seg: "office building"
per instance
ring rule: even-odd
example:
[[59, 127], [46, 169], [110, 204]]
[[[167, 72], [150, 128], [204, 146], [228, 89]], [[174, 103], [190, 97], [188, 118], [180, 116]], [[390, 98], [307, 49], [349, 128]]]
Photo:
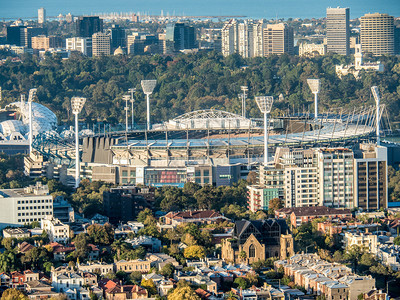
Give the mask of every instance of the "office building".
[[25, 26], [8, 26], [7, 29], [7, 44], [11, 45], [20, 46], [21, 46], [21, 29], [26, 28]]
[[[127, 53], [129, 54], [140, 55], [146, 53], [153, 53], [151, 54], [159, 53], [163, 53], [162, 50], [161, 44], [157, 36], [145, 33], [133, 33], [127, 37]], [[169, 49], [172, 50], [166, 53], [170, 53], [173, 52], [173, 49]]]
[[174, 45], [174, 51], [178, 51], [186, 49], [191, 49], [195, 48], [196, 36], [194, 27], [187, 25], [183, 23], [176, 23], [167, 26], [166, 31], [166, 35], [165, 39], [168, 41], [173, 41]]
[[93, 57], [105, 55], [110, 55], [111, 53], [111, 40], [109, 35], [105, 33], [99, 32], [92, 34], [92, 55]]
[[8, 226], [20, 226], [31, 223], [35, 221], [39, 221], [46, 216], [53, 216], [53, 199], [49, 192], [47, 185], [43, 185], [39, 182], [34, 186], [30, 186], [26, 188], [12, 189], [6, 189], [0, 190], [0, 203], [2, 208], [0, 211], [0, 228], [4, 228]]
[[48, 49], [53, 48], [62, 48], [63, 46], [63, 42], [61, 38], [62, 37], [50, 36], [39, 35], [39, 36], [32, 37], [31, 42], [32, 49], [43, 50], [47, 51]]
[[394, 17], [387, 14], [373, 13], [375, 14], [367, 14], [361, 17], [361, 30], [360, 34], [361, 40], [361, 44], [364, 52], [369, 52], [375, 55], [393, 55], [395, 52], [394, 23]]
[[119, 25], [117, 25], [113, 24], [111, 30], [110, 28], [111, 42], [111, 46], [112, 50], [114, 50], [120, 47], [123, 48], [127, 47], [126, 46], [126, 34], [125, 29], [120, 28]]
[[87, 56], [92, 56], [92, 38], [86, 38], [74, 37], [72, 38], [67, 38], [66, 41], [66, 49], [68, 50], [81, 52], [83, 54]]
[[38, 23], [41, 24], [45, 23], [46, 21], [46, 12], [45, 8], [39, 8], [38, 11]]
[[126, 222], [135, 220], [139, 212], [147, 208], [152, 208], [154, 200], [154, 191], [149, 188], [140, 188], [133, 186], [122, 186], [117, 188], [113, 188], [109, 191], [103, 193], [103, 205], [104, 213], [109, 219], [111, 224], [118, 224], [121, 222], [126, 223]]
[[97, 16], [80, 16], [76, 21], [76, 33], [77, 37], [86, 37], [90, 38], [95, 33], [104, 31], [103, 30], [103, 20], [101, 19]]
[[29, 48], [32, 48], [31, 39], [36, 36], [43, 35], [47, 35], [47, 30], [44, 28], [31, 27], [21, 26], [8, 26], [7, 29], [7, 43], [11, 45], [21, 46]]
[[355, 207], [366, 211], [373, 210], [377, 210], [387, 207], [388, 197], [388, 184], [387, 161], [387, 148], [370, 144], [364, 144], [360, 146], [361, 150], [355, 152], [354, 167], [354, 187]]
[[350, 12], [349, 8], [342, 8], [338, 7], [336, 8], [327, 8], [326, 27], [327, 51], [336, 53], [344, 55], [350, 55], [350, 35], [349, 24]]
[[263, 56], [267, 56], [273, 54], [277, 54], [279, 55], [285, 53], [293, 55], [294, 39], [293, 28], [285, 24], [282, 23], [278, 24], [268, 24], [263, 30], [263, 34], [262, 38], [263, 42]]

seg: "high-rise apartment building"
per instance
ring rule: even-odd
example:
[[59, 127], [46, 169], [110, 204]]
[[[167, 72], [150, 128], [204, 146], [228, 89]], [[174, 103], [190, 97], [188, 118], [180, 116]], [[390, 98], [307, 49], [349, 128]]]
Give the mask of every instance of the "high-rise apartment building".
[[387, 14], [373, 13], [375, 14], [367, 14], [361, 17], [361, 32], [360, 30], [361, 43], [363, 51], [372, 53], [375, 55], [382, 55], [386, 54], [393, 55], [395, 52], [394, 22], [394, 17]]
[[221, 31], [222, 43], [222, 54], [225, 56], [235, 53], [237, 53], [244, 57], [248, 57], [267, 56], [273, 54], [282, 54], [284, 53], [293, 54], [293, 29], [285, 24], [267, 24], [262, 21], [253, 21], [245, 20], [240, 22], [236, 20], [231, 20], [225, 24]]
[[177, 51], [187, 49], [191, 49], [195, 48], [196, 36], [194, 27], [187, 25], [183, 23], [176, 23], [167, 26], [165, 40], [174, 42], [174, 50]]
[[75, 37], [73, 38], [67, 38], [66, 41], [66, 49], [69, 50], [74, 51], [78, 51], [87, 56], [92, 56], [92, 38], [85, 38]]
[[330, 149], [317, 149], [319, 177], [319, 202], [320, 206], [324, 206], [338, 208], [354, 208], [354, 172], [353, 165], [354, 155], [352, 150], [344, 148], [334, 148]]
[[376, 210], [387, 207], [388, 197], [388, 184], [387, 161], [387, 148], [385, 147], [368, 144], [361, 145], [361, 151], [355, 152], [354, 167], [354, 185], [355, 207], [364, 210]]
[[85, 16], [80, 16], [76, 21], [76, 35], [79, 37], [92, 37], [93, 34], [98, 32], [102, 32], [103, 30], [103, 20], [101, 19], [97, 16], [91, 16], [83, 17]]
[[344, 55], [349, 55], [350, 51], [350, 46], [349, 48], [350, 40], [350, 33], [349, 26], [350, 12], [349, 8], [342, 8], [338, 7], [336, 8], [327, 8], [326, 27], [327, 49], [328, 52], [333, 52]]
[[39, 8], [38, 11], [38, 23], [41, 24], [45, 23], [46, 21], [46, 12], [45, 8]]
[[63, 42], [60, 37], [54, 36], [48, 36], [41, 35], [33, 37], [32, 36], [31, 41], [32, 49], [45, 50], [47, 51], [48, 49], [53, 48], [62, 48], [63, 46]]
[[95, 56], [110, 55], [111, 53], [111, 40], [109, 35], [105, 33], [99, 32], [92, 34], [92, 56], [95, 57]]
[[293, 54], [294, 40], [293, 28], [292, 28], [285, 24], [282, 23], [278, 24], [269, 24], [263, 29], [262, 33], [263, 33], [262, 37], [263, 45], [263, 56], [267, 56], [272, 54], [276, 54], [281, 55], [279, 54], [287, 53], [291, 55]]

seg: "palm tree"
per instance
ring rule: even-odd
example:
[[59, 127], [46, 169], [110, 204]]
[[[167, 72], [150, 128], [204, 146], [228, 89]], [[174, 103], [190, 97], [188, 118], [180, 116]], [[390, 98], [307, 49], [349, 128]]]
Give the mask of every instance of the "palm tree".
[[117, 258], [118, 262], [120, 260], [121, 250], [125, 250], [127, 248], [127, 244], [121, 239], [118, 239], [113, 242], [111, 246], [112, 250], [117, 252]]

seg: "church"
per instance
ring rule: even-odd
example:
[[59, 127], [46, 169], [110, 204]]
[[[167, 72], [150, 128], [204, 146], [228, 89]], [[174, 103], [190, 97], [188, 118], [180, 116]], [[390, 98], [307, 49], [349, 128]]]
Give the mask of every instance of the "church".
[[236, 264], [241, 263], [245, 263], [250, 264], [254, 262], [272, 257], [283, 259], [294, 255], [294, 251], [293, 238], [285, 221], [286, 220], [272, 219], [265, 220], [259, 220], [253, 221], [243, 220], [235, 222], [232, 238], [222, 240], [221, 256], [225, 261]]

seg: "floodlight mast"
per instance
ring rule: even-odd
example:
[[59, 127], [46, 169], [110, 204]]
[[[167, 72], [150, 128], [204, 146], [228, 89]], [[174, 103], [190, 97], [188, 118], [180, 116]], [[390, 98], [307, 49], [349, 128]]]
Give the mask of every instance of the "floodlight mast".
[[379, 90], [377, 86], [372, 86], [371, 89], [373, 95], [376, 103], [376, 133], [377, 145], [381, 144], [380, 143], [380, 99]]
[[33, 152], [32, 151], [33, 135], [33, 127], [32, 122], [33, 124], [32, 107], [32, 102], [34, 99], [36, 95], [37, 90], [35, 87], [34, 89], [30, 89], [29, 94], [28, 100], [29, 110], [29, 153]]
[[127, 134], [128, 130], [128, 109], [129, 111], [128, 105], [128, 101], [130, 101], [131, 97], [130, 95], [125, 95], [123, 96], [123, 100], [124, 100], [126, 104], [124, 109], [125, 111], [125, 117], [126, 121], [125, 119], [126, 126], [125, 130]]
[[131, 128], [133, 131], [134, 125], [134, 99], [133, 95], [136, 91], [136, 88], [131, 88], [128, 90], [131, 94], [131, 107], [132, 121]]
[[71, 100], [72, 112], [75, 116], [75, 157], [76, 155], [75, 162], [75, 188], [79, 188], [80, 178], [80, 166], [79, 147], [79, 134], [78, 136], [79, 129], [78, 120], [78, 116], [82, 109], [86, 101], [86, 98], [80, 97], [73, 97]]
[[267, 114], [271, 112], [271, 110], [273, 102], [273, 97], [271, 96], [258, 96], [256, 97], [255, 98], [256, 102], [260, 110], [264, 115], [264, 166], [266, 167], [268, 163], [268, 119]]
[[150, 113], [150, 95], [152, 94], [157, 82], [156, 80], [142, 80], [141, 83], [142, 88], [144, 93], [146, 94], [147, 106], [147, 130], [150, 130], [151, 128]]
[[308, 82], [309, 87], [314, 95], [314, 108], [315, 110], [314, 117], [316, 121], [318, 118], [318, 94], [320, 90], [320, 79], [307, 79], [307, 84]]
[[242, 117], [246, 118], [246, 100], [247, 96], [246, 93], [248, 90], [248, 86], [241, 86], [241, 89], [243, 93], [242, 94]]

